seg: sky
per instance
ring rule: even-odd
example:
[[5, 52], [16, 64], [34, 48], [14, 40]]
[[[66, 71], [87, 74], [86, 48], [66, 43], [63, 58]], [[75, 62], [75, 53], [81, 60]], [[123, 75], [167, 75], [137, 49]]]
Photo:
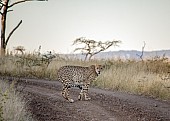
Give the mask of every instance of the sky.
[[[24, 21], [11, 37], [8, 44], [7, 48], [11, 50], [17, 46], [24, 46], [26, 50], [30, 52], [33, 51], [38, 50], [38, 48], [41, 44], [41, 51], [44, 52], [51, 50], [57, 53], [73, 53], [73, 51], [76, 46], [72, 46], [73, 41], [77, 38], [82, 37], [86, 37], [87, 39], [91, 39], [104, 42], [108, 40], [110, 41], [115, 40], [121, 40], [122, 42], [119, 47], [111, 47], [106, 51], [131, 50], [141, 50], [145, 40], [146, 45], [145, 48], [146, 51], [163, 50], [170, 49], [170, 0], [48, 0], [48, 2], [27, 2], [17, 5], [13, 7], [13, 11], [8, 13], [7, 19], [7, 34], [18, 24], [20, 20]], [[12, 3], [18, 0], [11, 0], [11, 4]]]

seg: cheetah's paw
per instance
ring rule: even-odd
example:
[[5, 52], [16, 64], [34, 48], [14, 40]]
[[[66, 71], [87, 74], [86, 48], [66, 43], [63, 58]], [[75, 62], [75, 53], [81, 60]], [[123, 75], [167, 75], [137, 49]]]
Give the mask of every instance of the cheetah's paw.
[[75, 101], [72, 99], [68, 99], [69, 102], [72, 103]]

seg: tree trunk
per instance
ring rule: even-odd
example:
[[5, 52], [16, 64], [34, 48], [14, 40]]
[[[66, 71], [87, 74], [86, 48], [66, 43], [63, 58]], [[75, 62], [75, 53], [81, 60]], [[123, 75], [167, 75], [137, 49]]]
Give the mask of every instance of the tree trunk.
[[4, 48], [1, 48], [0, 55], [0, 57], [6, 56], [5, 55], [6, 52]]
[[1, 56], [5, 56], [6, 45], [5, 38], [6, 25], [6, 21], [7, 11], [8, 8], [7, 8], [9, 0], [4, 0], [4, 4], [1, 13], [2, 11], [1, 22], [1, 52], [0, 50], [1, 54], [0, 52]]

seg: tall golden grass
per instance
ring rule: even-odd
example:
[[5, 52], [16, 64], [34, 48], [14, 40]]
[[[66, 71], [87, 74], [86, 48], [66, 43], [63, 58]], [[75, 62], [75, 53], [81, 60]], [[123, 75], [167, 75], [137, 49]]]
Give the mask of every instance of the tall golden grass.
[[92, 85], [97, 87], [102, 88], [119, 91], [122, 91], [136, 94], [143, 95], [151, 96], [157, 98], [170, 100], [170, 63], [168, 59], [164, 57], [157, 57], [150, 59], [142, 61], [132, 60], [120, 60], [122, 59], [117, 60], [113, 59], [105, 60], [99, 60], [83, 61], [79, 59], [74, 58], [70, 58], [66, 56], [59, 56], [49, 61], [45, 61], [40, 57], [33, 54], [26, 54], [18, 57], [14, 56], [10, 56], [0, 59], [0, 74], [8, 76], [27, 77], [42, 78], [46, 78], [50, 80], [55, 80], [57, 75], [57, 71], [61, 66], [66, 65], [73, 65], [88, 66], [94, 64], [102, 64], [106, 66], [103, 72]]

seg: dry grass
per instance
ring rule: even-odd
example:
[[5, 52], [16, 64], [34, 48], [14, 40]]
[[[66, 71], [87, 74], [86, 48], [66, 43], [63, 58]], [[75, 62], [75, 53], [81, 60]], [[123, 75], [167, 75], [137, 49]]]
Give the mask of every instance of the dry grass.
[[166, 99], [170, 100], [170, 63], [169, 63], [167, 58], [158, 58], [158, 57], [148, 60], [143, 61], [127, 60], [113, 60], [115, 59], [107, 60], [96, 60], [88, 61], [84, 62], [84, 61], [73, 58], [65, 57], [67, 56], [59, 57], [55, 58], [47, 64], [46, 61], [40, 61], [40, 58], [32, 54], [28, 55], [25, 55], [21, 57], [7, 57], [0, 60], [0, 74], [3, 75], [12, 76], [27, 77], [46, 78], [55, 80], [57, 71], [61, 66], [66, 65], [75, 65], [86, 66], [94, 64], [102, 64], [106, 67], [103, 72], [98, 78], [97, 81], [93, 82], [93, 86], [97, 86], [97, 87], [120, 91], [123, 91], [137, 94], [150, 96], [162, 99]]
[[[94, 84], [95, 85], [99, 87], [115, 90], [128, 92], [137, 94], [150, 96], [162, 99], [166, 99], [170, 100], [170, 74], [168, 73], [169, 71], [170, 73], [170, 67], [168, 71], [167, 65], [168, 67], [168, 62], [166, 66], [166, 67], [159, 67], [160, 70], [158, 74], [157, 70], [155, 73], [155, 68], [157, 68], [157, 64], [155, 64], [153, 68], [148, 67], [148, 63], [146, 62], [139, 62], [131, 61], [133, 62], [127, 61], [123, 62], [121, 63], [123, 64], [119, 64], [116, 62], [108, 69], [105, 70]], [[164, 68], [167, 70], [167, 74], [165, 71], [163, 68]], [[158, 66], [160, 63], [159, 61]], [[164, 64], [163, 64], [164, 66], [166, 65]], [[153, 70], [151, 69], [154, 68]]]
[[22, 99], [20, 95], [15, 92], [15, 90], [13, 90], [13, 84], [9, 85], [7, 82], [0, 80], [0, 93], [1, 91], [0, 100], [0, 104], [2, 108], [1, 113], [0, 111], [1, 117], [1, 119], [0, 120], [5, 121], [33, 121], [33, 119], [32, 119], [30, 114], [25, 110], [25, 106], [26, 104]]

